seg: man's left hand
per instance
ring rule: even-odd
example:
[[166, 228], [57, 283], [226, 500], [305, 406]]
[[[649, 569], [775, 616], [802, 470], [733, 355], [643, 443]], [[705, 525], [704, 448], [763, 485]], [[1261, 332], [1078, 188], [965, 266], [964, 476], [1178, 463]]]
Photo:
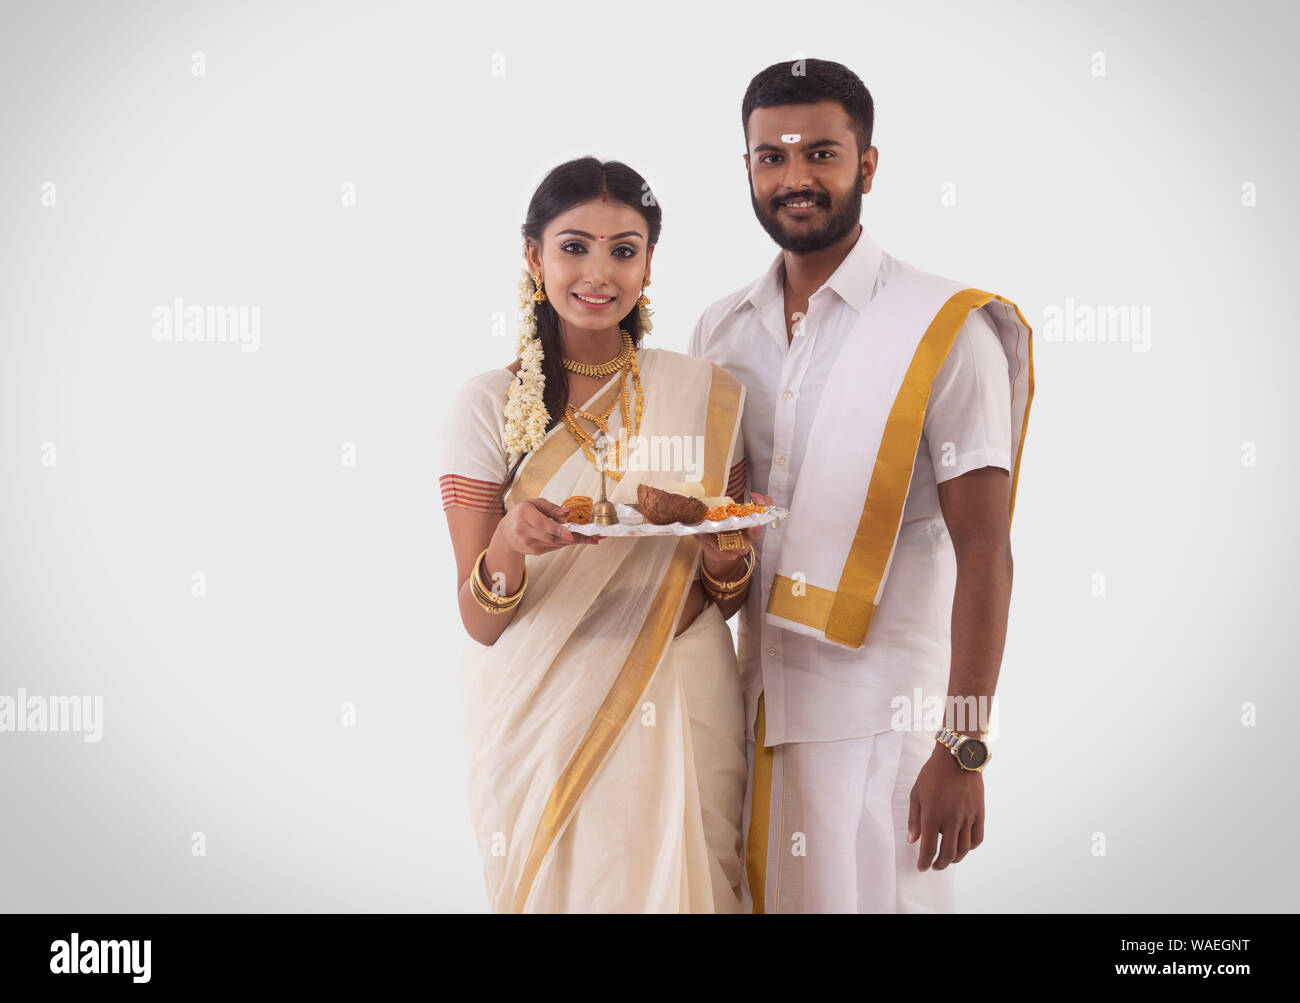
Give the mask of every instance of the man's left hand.
[[[982, 843], [984, 826], [984, 799], [983, 778], [981, 772], [962, 769], [948, 748], [936, 742], [935, 749], [921, 770], [911, 792], [907, 839], [909, 843], [920, 841], [917, 870], [942, 869], [949, 864], [961, 861], [967, 853]], [[938, 846], [940, 833], [943, 837], [941, 850]]]

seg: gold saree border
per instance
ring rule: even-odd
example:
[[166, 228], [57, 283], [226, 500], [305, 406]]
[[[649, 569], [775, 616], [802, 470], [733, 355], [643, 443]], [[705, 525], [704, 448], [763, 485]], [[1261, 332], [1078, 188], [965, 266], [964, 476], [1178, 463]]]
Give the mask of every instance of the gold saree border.
[[[722, 495], [729, 472], [729, 465], [739, 427], [738, 415], [744, 396], [743, 384], [716, 363], [711, 363], [711, 373], [706, 434], [706, 451], [702, 481], [707, 496], [714, 497]], [[723, 423], [728, 415], [734, 415], [732, 427], [725, 437], [722, 433]]]
[[[578, 801], [621, 734], [671, 640], [699, 554], [699, 544], [688, 536], [679, 539], [667, 570], [629, 654], [587, 730], [551, 792], [540, 817], [512, 905], [513, 912], [523, 912], [541, 865], [577, 806]], [[706, 456], [703, 476], [707, 491], [720, 491], [739, 427], [744, 390], [739, 381], [713, 363], [706, 414]], [[563, 460], [543, 457], [553, 474]]]
[[[822, 631], [828, 639], [856, 648], [864, 643], [875, 608], [875, 599], [898, 533], [932, 384], [969, 312], [995, 300], [1013, 309], [1028, 333], [1027, 388], [1024, 416], [1013, 465], [1008, 518], [1011, 522], [1033, 391], [1032, 329], [1015, 303], [999, 295], [972, 288], [954, 293], [941, 307], [918, 344], [887, 419], [856, 533], [835, 591], [824, 589], [775, 574], [766, 612]], [[795, 594], [796, 583], [803, 594]]]
[[751, 815], [745, 854], [745, 863], [752, 903], [752, 914], [765, 913], [765, 892], [771, 819], [771, 793], [775, 747], [765, 747], [765, 719], [764, 694], [760, 692], [755, 727], [755, 742], [753, 776], [751, 788]]

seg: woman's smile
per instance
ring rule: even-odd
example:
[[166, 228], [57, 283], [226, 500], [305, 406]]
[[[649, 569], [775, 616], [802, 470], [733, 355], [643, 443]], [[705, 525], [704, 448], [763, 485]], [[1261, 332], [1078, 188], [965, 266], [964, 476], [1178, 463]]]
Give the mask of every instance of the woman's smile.
[[574, 293], [573, 297], [584, 309], [596, 311], [603, 309], [615, 302], [616, 297], [610, 296], [597, 296], [586, 294]]

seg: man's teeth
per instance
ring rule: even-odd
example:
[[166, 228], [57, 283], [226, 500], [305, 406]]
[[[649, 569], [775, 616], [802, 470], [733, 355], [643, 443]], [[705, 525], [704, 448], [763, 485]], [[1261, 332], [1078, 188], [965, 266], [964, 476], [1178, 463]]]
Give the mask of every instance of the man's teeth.
[[806, 201], [800, 202], [788, 202], [782, 203], [788, 207], [812, 207], [816, 205], [816, 202]]
[[595, 304], [602, 304], [611, 301], [614, 297], [596, 298], [588, 297], [581, 294], [574, 294], [582, 301]]

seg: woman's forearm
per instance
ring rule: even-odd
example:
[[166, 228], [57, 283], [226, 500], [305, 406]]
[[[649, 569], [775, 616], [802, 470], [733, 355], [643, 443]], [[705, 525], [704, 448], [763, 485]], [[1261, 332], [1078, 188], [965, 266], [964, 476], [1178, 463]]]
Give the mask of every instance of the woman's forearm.
[[697, 579], [692, 583], [688, 592], [683, 610], [674, 636], [678, 636], [691, 626], [694, 621], [703, 610], [707, 603], [702, 583]]
[[748, 597], [751, 580], [741, 592], [734, 596], [726, 599], [713, 599], [724, 619], [729, 619], [738, 610], [743, 607]]
[[[522, 583], [525, 564], [524, 555], [507, 548], [495, 533], [483, 560], [484, 577], [481, 582], [487, 589], [501, 595], [512, 595]], [[506, 612], [494, 613], [486, 611], [474, 596], [468, 577], [458, 592], [458, 603], [462, 620], [468, 634], [479, 643], [490, 646], [497, 640], [513, 620], [517, 605]], [[476, 574], [472, 567], [470, 574]]]
[[[715, 596], [712, 597], [724, 619], [728, 619], [739, 609], [744, 605], [753, 581], [752, 577], [738, 594], [725, 599], [719, 599]], [[716, 580], [726, 582], [738, 580], [744, 573], [747, 566], [745, 557], [741, 556], [733, 559], [731, 563], [722, 569], [716, 570], [707, 567], [707, 562], [703, 568]]]

